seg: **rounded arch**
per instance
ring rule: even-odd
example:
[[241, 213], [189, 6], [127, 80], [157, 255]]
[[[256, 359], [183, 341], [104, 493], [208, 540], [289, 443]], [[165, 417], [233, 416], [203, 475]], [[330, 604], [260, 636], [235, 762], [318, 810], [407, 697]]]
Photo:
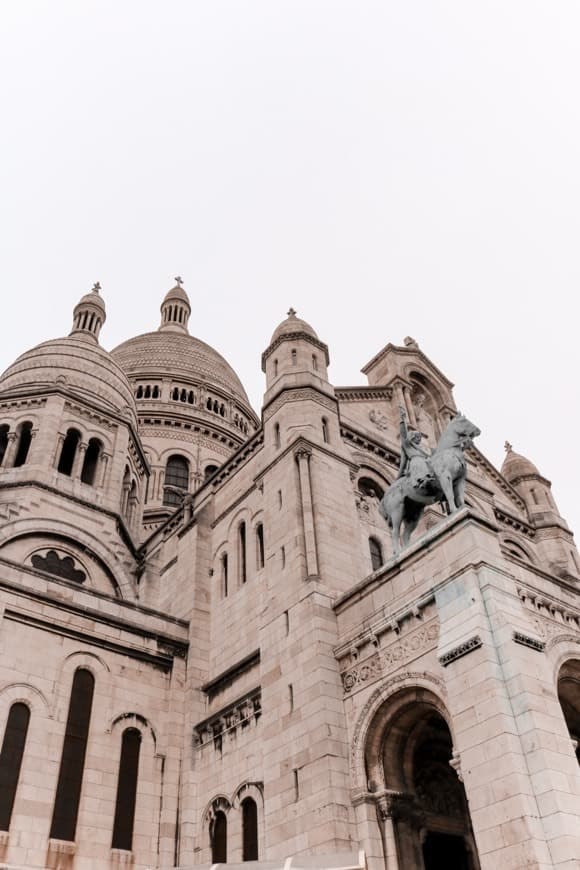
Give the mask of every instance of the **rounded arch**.
[[112, 719], [107, 730], [110, 734], [114, 734], [125, 731], [128, 727], [140, 731], [143, 736], [145, 736], [152, 746], [154, 755], [161, 757], [165, 756], [165, 752], [160, 752], [158, 748], [158, 740], [156, 731], [147, 717], [140, 713], [132, 711], [118, 714]]
[[501, 535], [500, 541], [502, 549], [504, 549], [508, 555], [514, 556], [519, 559], [535, 564], [536, 560], [532, 555], [527, 547], [520, 541], [509, 535]]
[[91, 718], [100, 722], [103, 731], [106, 731], [107, 723], [111, 720], [110, 706], [113, 695], [112, 677], [110, 669], [106, 661], [95, 653], [82, 650], [77, 650], [65, 656], [60, 665], [55, 683], [56, 689], [52, 708], [54, 718], [59, 721], [65, 721], [67, 714], [74, 675], [78, 669], [88, 670], [95, 679], [95, 689], [103, 700], [102, 704], [94, 705]]
[[116, 597], [131, 600], [135, 599], [133, 580], [119, 559], [112, 563], [110, 549], [94, 535], [79, 526], [74, 526], [66, 521], [44, 517], [40, 526], [38, 518], [24, 518], [20, 517], [0, 527], [0, 555], [6, 546], [24, 538], [45, 537], [70, 547], [75, 552], [81, 547], [85, 558], [89, 557], [99, 564], [111, 583]]
[[244, 780], [235, 790], [232, 797], [231, 802], [232, 807], [236, 809], [240, 807], [241, 803], [246, 797], [250, 797], [254, 799], [259, 807], [264, 807], [264, 803], [263, 782]]
[[381, 726], [382, 717], [387, 710], [386, 706], [392, 697], [402, 692], [409, 692], [404, 703], [411, 702], [413, 692], [427, 692], [441, 708], [439, 709], [453, 734], [452, 723], [444, 701], [446, 694], [444, 683], [439, 677], [425, 672], [403, 672], [384, 683], [373, 692], [360, 713], [354, 730], [351, 751], [351, 777], [354, 787], [366, 791], [368, 779], [367, 772], [368, 765], [367, 754], [367, 747], [373, 747], [378, 760], [380, 754]]
[[52, 719], [53, 717], [49, 702], [43, 692], [33, 685], [28, 683], [10, 683], [0, 688], [0, 721], [3, 721], [8, 709], [15, 703], [25, 703], [33, 713], [37, 710]]

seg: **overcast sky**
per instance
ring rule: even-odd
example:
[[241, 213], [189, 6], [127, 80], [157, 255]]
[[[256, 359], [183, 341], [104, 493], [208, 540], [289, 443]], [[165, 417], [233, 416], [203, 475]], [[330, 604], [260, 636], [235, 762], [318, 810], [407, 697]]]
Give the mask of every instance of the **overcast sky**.
[[577, 462], [580, 413], [578, 400], [580, 249], [580, 6], [576, 0], [346, 1], [215, 0], [69, 0], [2, 0], [0, 24], [0, 275], [4, 307], [0, 327], [0, 369], [31, 345], [69, 332], [73, 304], [99, 279], [109, 311], [101, 342], [109, 349], [128, 337], [158, 327], [160, 300], [180, 273], [192, 300], [191, 331], [223, 353], [237, 371], [258, 411], [264, 386], [259, 356], [291, 304], [330, 347], [332, 381], [338, 385], [365, 383], [359, 369], [385, 344], [411, 334], [456, 386], [456, 403], [483, 431], [478, 444], [499, 467], [506, 437], [550, 478], [563, 515], [580, 532]]

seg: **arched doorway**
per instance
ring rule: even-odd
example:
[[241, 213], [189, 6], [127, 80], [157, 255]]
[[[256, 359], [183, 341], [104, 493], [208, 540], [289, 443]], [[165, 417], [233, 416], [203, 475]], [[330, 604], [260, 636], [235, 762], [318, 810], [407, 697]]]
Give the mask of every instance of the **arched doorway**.
[[396, 854], [398, 870], [480, 870], [464, 786], [454, 765], [452, 737], [446, 719], [446, 713], [440, 701], [427, 689], [405, 689], [392, 696], [378, 711], [369, 730], [366, 763], [370, 790], [377, 792], [378, 804], [388, 805], [388, 813], [382, 813], [382, 833], [386, 856]]
[[563, 665], [560, 671], [558, 681], [558, 695], [560, 703], [577, 758], [580, 765], [580, 660], [570, 660]]

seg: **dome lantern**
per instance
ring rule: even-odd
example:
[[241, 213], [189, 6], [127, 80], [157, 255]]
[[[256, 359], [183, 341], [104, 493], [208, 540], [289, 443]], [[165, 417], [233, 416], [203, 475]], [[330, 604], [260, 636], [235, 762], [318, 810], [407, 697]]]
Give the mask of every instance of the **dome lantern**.
[[100, 293], [101, 285], [97, 281], [90, 292], [84, 295], [74, 309], [73, 314], [73, 327], [70, 334], [76, 337], [85, 337], [93, 339], [98, 344], [98, 337], [101, 329], [106, 319], [106, 312], [105, 305]]
[[189, 334], [188, 326], [188, 322], [191, 312], [191, 305], [187, 294], [182, 286], [184, 280], [178, 276], [174, 279], [176, 284], [166, 295], [161, 305], [161, 323], [159, 327], [159, 331], [169, 331]]

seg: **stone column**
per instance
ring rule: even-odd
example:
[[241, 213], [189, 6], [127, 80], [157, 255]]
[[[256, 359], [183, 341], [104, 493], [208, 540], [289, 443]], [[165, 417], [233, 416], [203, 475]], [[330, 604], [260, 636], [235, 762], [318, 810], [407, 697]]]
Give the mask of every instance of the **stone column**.
[[306, 565], [308, 578], [318, 577], [318, 564], [311, 487], [309, 466], [311, 455], [311, 449], [300, 446], [294, 454], [298, 463], [299, 473], [301, 502], [305, 547]]
[[377, 803], [379, 814], [383, 828], [383, 839], [385, 852], [386, 870], [401, 870], [398, 857], [394, 819], [394, 812], [397, 800], [399, 797], [399, 793], [381, 792], [377, 799]]
[[97, 483], [97, 488], [102, 489], [104, 486], [105, 480], [109, 457], [109, 455], [104, 452], [102, 452], [99, 459], [99, 473]]
[[80, 478], [81, 473], [85, 455], [88, 445], [84, 442], [78, 445], [73, 464], [71, 472], [71, 479], [75, 479]]
[[377, 805], [377, 794], [362, 791], [353, 797], [353, 804], [355, 811], [359, 844], [364, 849], [367, 860], [368, 870], [386, 870], [399, 870], [397, 863], [389, 864], [385, 856], [385, 838], [379, 822], [379, 815], [380, 811]]
[[3, 458], [2, 467], [6, 469], [10, 468], [13, 466], [18, 444], [17, 432], [9, 432], [7, 436], [8, 445]]
[[57, 439], [57, 443], [53, 461], [53, 468], [57, 469], [59, 462], [65, 438], [65, 435], [59, 433]]

